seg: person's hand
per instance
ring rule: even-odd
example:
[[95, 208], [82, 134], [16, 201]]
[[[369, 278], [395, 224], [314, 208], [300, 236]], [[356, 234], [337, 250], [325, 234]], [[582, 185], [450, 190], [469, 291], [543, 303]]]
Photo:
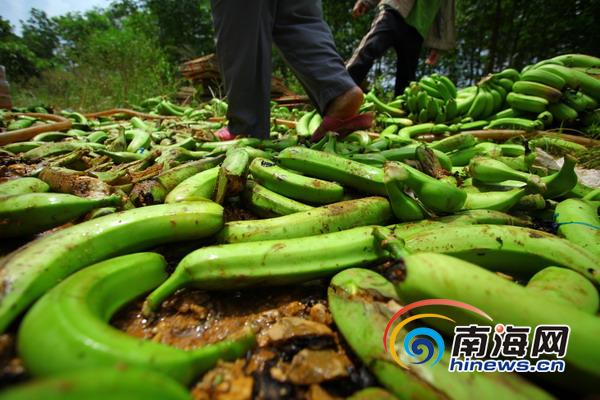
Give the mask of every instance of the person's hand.
[[363, 15], [364, 15], [367, 10], [367, 6], [360, 0], [358, 0], [355, 4], [352, 10], [352, 16], [353, 18], [357, 18]]
[[435, 66], [438, 62], [439, 58], [439, 53], [437, 50], [433, 49], [432, 49], [429, 54], [425, 62], [426, 62], [427, 65]]

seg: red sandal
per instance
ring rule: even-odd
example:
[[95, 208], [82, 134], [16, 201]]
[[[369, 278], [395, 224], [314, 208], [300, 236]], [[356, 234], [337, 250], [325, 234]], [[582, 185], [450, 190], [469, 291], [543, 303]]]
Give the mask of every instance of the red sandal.
[[229, 131], [228, 127], [225, 127], [221, 128], [212, 134], [220, 141], [226, 141], [236, 139], [237, 135], [234, 134]]
[[338, 133], [340, 138], [347, 136], [350, 133], [357, 130], [370, 128], [373, 122], [374, 117], [374, 113], [366, 113], [362, 114], [358, 114], [349, 118], [345, 119], [336, 118], [336, 117], [325, 116], [320, 126], [315, 131], [311, 137], [310, 141], [315, 142], [324, 137], [326, 133], [330, 131]]

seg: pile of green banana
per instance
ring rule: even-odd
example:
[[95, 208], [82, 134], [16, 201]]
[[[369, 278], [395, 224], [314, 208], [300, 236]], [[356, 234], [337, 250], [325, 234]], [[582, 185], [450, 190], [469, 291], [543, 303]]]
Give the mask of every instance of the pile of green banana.
[[[213, 291], [300, 284], [317, 279], [329, 279], [329, 308], [341, 335], [383, 388], [365, 389], [351, 398], [551, 398], [553, 393], [592, 394], [600, 377], [600, 327], [598, 291], [600, 284], [600, 190], [583, 184], [576, 173], [577, 157], [586, 147], [548, 134], [505, 142], [478, 139], [470, 130], [486, 128], [537, 129], [551, 121], [572, 121], [555, 117], [553, 105], [572, 107], [569, 97], [600, 100], [584, 69], [599, 66], [597, 58], [571, 54], [543, 61], [520, 73], [510, 68], [486, 78], [477, 86], [459, 90], [445, 77], [434, 75], [411, 85], [401, 97], [387, 104], [369, 92], [363, 108], [378, 111], [377, 132], [356, 131], [342, 139], [332, 132], [315, 144], [307, 140], [322, 118], [316, 111], [288, 110], [273, 104], [274, 118], [296, 121], [296, 129], [273, 122], [271, 140], [244, 138], [223, 142], [211, 141], [212, 133], [224, 123], [207, 119], [226, 115], [227, 104], [220, 99], [181, 109], [161, 97], [146, 100], [141, 106], [151, 114], [99, 116], [62, 112], [74, 123], [70, 130], [42, 133], [29, 140], [0, 147], [0, 277], [0, 333], [17, 332], [17, 351], [33, 381], [0, 393], [0, 399], [47, 398], [189, 398], [188, 387], [219, 361], [239, 358], [256, 346], [256, 332], [250, 330], [206, 347], [184, 350], [130, 336], [110, 325], [111, 317], [128, 303], [145, 296], [143, 313], [150, 317], [175, 291], [187, 287]], [[381, 345], [381, 335], [396, 306], [431, 298], [455, 299], [478, 307], [500, 322], [513, 325], [569, 324], [571, 333], [566, 373], [548, 375], [551, 381], [540, 384], [525, 374], [450, 374], [447, 351], [436, 366], [416, 365], [407, 371], [394, 363]], [[157, 249], [158, 244], [196, 243], [172, 270]], [[42, 123], [38, 118], [3, 112], [2, 125], [14, 131]], [[579, 77], [559, 89], [539, 81], [556, 69]], [[249, 211], [255, 219], [231, 220], [225, 211], [235, 207]], [[562, 155], [562, 165], [541, 163], [542, 150]], [[459, 312], [451, 316], [464, 325], [490, 323]], [[534, 96], [547, 100], [544, 110], [523, 105]], [[433, 142], [418, 141], [420, 134], [436, 134]], [[451, 341], [451, 325], [437, 326]], [[148, 380], [162, 387], [148, 394]], [[401, 341], [407, 334], [406, 328], [398, 334]], [[577, 112], [580, 117], [591, 105]]]

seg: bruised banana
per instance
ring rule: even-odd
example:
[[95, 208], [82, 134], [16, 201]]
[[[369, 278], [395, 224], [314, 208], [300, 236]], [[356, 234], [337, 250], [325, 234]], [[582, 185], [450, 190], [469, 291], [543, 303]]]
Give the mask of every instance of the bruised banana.
[[416, 200], [415, 200], [403, 192], [404, 184], [396, 178], [402, 175], [402, 170], [398, 163], [390, 162], [386, 162], [384, 166], [384, 182], [393, 213], [400, 221], [413, 221], [425, 219], [425, 214], [423, 210]]
[[214, 193], [218, 174], [219, 176], [220, 167], [214, 167], [198, 173], [186, 179], [175, 187], [165, 198], [165, 203], [174, 203], [184, 201], [192, 201], [200, 198], [211, 199]]
[[181, 287], [193, 287], [211, 290], [227, 290], [254, 286], [258, 287], [291, 284], [329, 276], [343, 269], [388, 259], [388, 253], [382, 249], [374, 234], [374, 228], [389, 234], [389, 230], [382, 227], [366, 226], [332, 233], [292, 239], [270, 240], [205, 247], [192, 252], [182, 259], [171, 276], [147, 297], [143, 309], [144, 314], [148, 315], [154, 310], [169, 296]]
[[396, 163], [397, 170], [394, 179], [413, 190], [421, 203], [427, 208], [437, 212], [443, 212], [450, 213], [460, 210], [466, 199], [466, 193], [446, 182], [441, 181], [405, 164]]
[[182, 383], [187, 384], [214, 365], [220, 358], [233, 359], [243, 355], [246, 350], [254, 344], [254, 334], [246, 333], [239, 338], [187, 351], [159, 343], [130, 336], [109, 325], [110, 319], [121, 307], [161, 284], [167, 277], [167, 264], [163, 257], [156, 253], [136, 253], [103, 261], [78, 272], [67, 278], [39, 300], [24, 317], [18, 332], [18, 351], [29, 372], [36, 376], [47, 376], [96, 367], [111, 367], [122, 365], [153, 370], [167, 375]]
[[317, 178], [321, 179], [334, 181], [346, 186], [371, 194], [386, 195], [383, 179], [383, 170], [372, 166], [366, 165], [356, 161], [349, 160], [337, 155], [301, 147], [288, 147], [279, 153], [277, 158], [283, 167], [298, 171]]
[[0, 234], [0, 238], [5, 238], [26, 236], [42, 232], [51, 228], [59, 226], [79, 217], [96, 208], [108, 206], [117, 206], [121, 204], [121, 197], [114, 195], [106, 198], [96, 199], [84, 198], [68, 194], [52, 193], [30, 193], [8, 197], [4, 199], [0, 198]]
[[227, 151], [225, 159], [221, 165], [219, 171], [216, 181], [215, 186], [214, 200], [219, 204], [223, 203], [226, 196], [233, 196], [239, 194], [243, 189], [245, 181], [245, 174], [251, 160], [248, 152], [243, 148], [233, 148]]
[[173, 204], [150, 206], [121, 212], [90, 220], [58, 231], [29, 243], [0, 260], [0, 275], [4, 288], [0, 296], [0, 332], [4, 332], [14, 319], [43, 294], [72, 273], [84, 267], [107, 258], [129, 252], [141, 250], [158, 244], [203, 238], [212, 235], [223, 227], [223, 208], [212, 202], [189, 202]]
[[184, 386], [163, 374], [144, 369], [116, 368], [97, 368], [65, 374], [61, 374], [44, 379], [36, 380], [7, 389], [0, 394], [0, 400], [30, 400], [34, 399], [55, 400], [104, 400], [108, 399], [115, 400], [192, 400], [189, 392]]
[[249, 242], [265, 240], [298, 238], [353, 228], [359, 226], [384, 224], [391, 219], [392, 213], [389, 202], [386, 198], [374, 196], [339, 202], [284, 216], [259, 220], [248, 220], [227, 222], [217, 237], [219, 242], [226, 243]]
[[600, 258], [576, 244], [548, 233], [524, 227], [491, 225], [480, 225], [450, 226], [444, 229], [427, 231], [405, 237], [407, 250], [411, 252], [436, 252], [448, 254], [471, 262], [475, 262], [485, 268], [510, 274], [532, 275], [548, 265], [555, 265], [571, 269], [586, 277], [596, 285], [600, 284]]
[[600, 219], [597, 213], [597, 207], [595, 207], [588, 202], [578, 199], [567, 199], [557, 204], [554, 216], [558, 234], [575, 243], [584, 248], [598, 257], [600, 257]]
[[15, 179], [0, 183], [0, 197], [16, 195], [30, 193], [37, 193], [48, 192], [50, 188], [48, 184], [41, 180], [37, 178], [31, 177], [24, 177]]
[[536, 273], [527, 283], [526, 288], [537, 293], [543, 294], [551, 298], [573, 306], [579, 310], [594, 315], [597, 313], [600, 301], [598, 291], [591, 282], [572, 270], [550, 266]]
[[318, 204], [326, 204], [341, 201], [344, 195], [344, 190], [342, 186], [336, 183], [313, 178], [306, 177], [287, 170], [278, 166], [271, 161], [260, 158], [255, 158], [250, 165], [249, 170], [254, 180], [268, 189], [295, 200]]
[[[595, 391], [600, 374], [600, 348], [596, 345], [600, 332], [600, 319], [558, 301], [553, 301], [496, 274], [479, 267], [475, 264], [442, 254], [427, 253], [411, 254], [403, 259], [403, 274], [394, 282], [399, 297], [406, 303], [432, 298], [451, 299], [467, 303], [486, 312], [493, 320], [491, 321], [473, 312], [454, 307], [427, 307], [427, 312], [440, 312], [456, 321], [456, 325], [482, 324], [487, 325], [503, 324], [508, 325], [535, 327], [539, 325], [566, 325], [570, 327], [568, 350], [564, 358], [568, 365], [562, 374], [549, 374], [552, 380], [577, 391], [586, 390]], [[451, 335], [454, 325], [441, 323], [435, 325]], [[518, 306], [507, 308], [507, 299], [518, 301]]]
[[[353, 351], [377, 378], [378, 382], [399, 399], [495, 399], [500, 398], [523, 399], [548, 399], [552, 397], [517, 375], [508, 373], [458, 374], [449, 371], [450, 352], [446, 350], [442, 354], [438, 364], [427, 364], [411, 363], [409, 369], [405, 369], [394, 362], [384, 349], [381, 343], [383, 333], [389, 320], [397, 309], [401, 304], [393, 284], [377, 273], [364, 269], [352, 268], [341, 272], [334, 276], [328, 289], [328, 299], [329, 307], [336, 325]], [[401, 352], [403, 342], [409, 329], [401, 329], [398, 334], [394, 351]], [[405, 258], [412, 264], [412, 255]]]

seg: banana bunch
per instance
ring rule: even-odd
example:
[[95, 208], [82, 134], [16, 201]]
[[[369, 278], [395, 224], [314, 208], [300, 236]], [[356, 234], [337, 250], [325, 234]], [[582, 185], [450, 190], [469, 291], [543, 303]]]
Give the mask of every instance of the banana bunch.
[[511, 91], [515, 81], [519, 80], [519, 72], [511, 68], [508, 68], [498, 73], [492, 74], [482, 79], [477, 85], [468, 87], [460, 90], [457, 94], [457, 106], [459, 115], [465, 116], [475, 120], [483, 120], [503, 109], [507, 96]]
[[515, 83], [507, 98], [508, 103], [512, 109], [525, 115], [533, 116], [547, 110], [558, 124], [574, 122], [581, 115], [596, 109], [600, 100], [600, 80], [585, 72], [590, 68], [600, 67], [600, 58], [578, 54], [568, 54], [541, 61], [536, 64], [525, 67], [520, 75], [519, 81]]
[[411, 82], [400, 97], [404, 108], [409, 111], [408, 118], [416, 122], [422, 123], [429, 122], [441, 123], [454, 120], [458, 114], [456, 97], [457, 95], [457, 90], [455, 85], [448, 77], [436, 74], [422, 77], [419, 82]]

